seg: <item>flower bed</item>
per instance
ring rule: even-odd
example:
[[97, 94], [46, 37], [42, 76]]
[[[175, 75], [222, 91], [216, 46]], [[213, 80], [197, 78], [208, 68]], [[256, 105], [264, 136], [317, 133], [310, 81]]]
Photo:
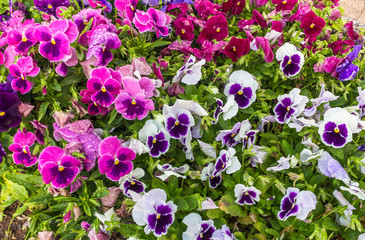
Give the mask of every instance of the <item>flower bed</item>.
[[208, 0], [149, 0], [81, 1], [25, 0], [4, 5], [1, 17], [0, 142], [0, 221], [7, 207], [17, 205], [13, 218], [20, 216], [27, 210], [28, 224], [27, 239], [125, 239], [315, 239], [363, 239], [365, 213], [362, 206], [365, 199], [365, 144], [364, 135], [365, 95], [363, 51], [363, 29], [354, 31], [353, 23], [342, 20], [343, 9], [339, 7], [338, 0], [233, 0], [212, 2]]

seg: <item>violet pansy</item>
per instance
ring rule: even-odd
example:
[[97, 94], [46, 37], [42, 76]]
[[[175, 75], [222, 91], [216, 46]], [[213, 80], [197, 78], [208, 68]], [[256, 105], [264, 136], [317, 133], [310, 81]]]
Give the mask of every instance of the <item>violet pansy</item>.
[[155, 120], [148, 120], [145, 124], [143, 128], [139, 131], [139, 140], [145, 144], [147, 145], [150, 150], [150, 155], [153, 157], [160, 157], [160, 156], [168, 151], [170, 143], [170, 135], [167, 131], [163, 126], [162, 124]]
[[139, 168], [136, 168], [128, 174], [122, 177], [119, 181], [120, 184], [120, 188], [123, 192], [125, 196], [130, 197], [132, 197], [131, 196], [130, 192], [134, 192], [138, 194], [140, 194], [144, 193], [146, 187], [144, 183], [138, 180], [139, 179], [143, 177], [145, 173], [143, 169]]
[[296, 88], [294, 88], [287, 94], [281, 95], [277, 97], [278, 102], [276, 106], [274, 108], [275, 117], [278, 123], [282, 124], [286, 123], [286, 124], [290, 122], [292, 118], [296, 118], [297, 117], [304, 111], [305, 105], [308, 101], [308, 97], [300, 95], [300, 89]]
[[318, 168], [319, 172], [328, 177], [335, 178], [339, 180], [346, 181], [350, 181], [350, 177], [349, 176], [345, 170], [338, 161], [334, 159], [330, 156], [328, 152], [324, 151], [321, 156], [318, 160]]
[[186, 225], [187, 225], [187, 230], [183, 233], [182, 238], [184, 240], [196, 240], [211, 239], [213, 235], [213, 234], [216, 230], [213, 220], [202, 220], [201, 216], [199, 214], [195, 213], [190, 213], [189, 215], [185, 216], [182, 222]]
[[172, 81], [173, 82], [177, 82], [181, 80], [181, 82], [186, 84], [189, 85], [196, 85], [201, 79], [202, 76], [201, 67], [207, 62], [203, 59], [196, 63], [195, 64], [196, 60], [195, 56], [191, 55], [187, 61], [177, 72]]
[[34, 35], [34, 26], [30, 25], [29, 25], [21, 29], [13, 29], [8, 32], [7, 37], [6, 35], [8, 44], [14, 46], [14, 51], [18, 53], [27, 53], [30, 48], [31, 47], [37, 43], [37, 41]]
[[13, 143], [9, 146], [9, 150], [13, 152], [13, 159], [15, 164], [22, 164], [26, 167], [28, 167], [34, 165], [37, 161], [37, 157], [31, 154], [30, 147], [35, 143], [36, 139], [36, 135], [30, 132], [29, 132], [24, 128], [21, 132], [20, 128], [14, 136], [13, 141]]
[[167, 130], [172, 138], [179, 139], [186, 136], [190, 130], [191, 127], [195, 125], [195, 122], [193, 117], [190, 111], [187, 110], [182, 108], [179, 104], [176, 104], [170, 107], [166, 105], [163, 106], [163, 113], [165, 125]]
[[234, 189], [236, 200], [235, 202], [240, 205], [252, 205], [254, 204], [260, 200], [260, 197], [261, 191], [256, 188], [252, 186], [251, 187], [247, 187], [242, 184], [236, 184]]
[[277, 60], [280, 64], [280, 69], [288, 78], [291, 77], [296, 76], [300, 71], [304, 63], [304, 56], [301, 52], [297, 50], [296, 46], [289, 43], [286, 43], [278, 49], [276, 53], [276, 58]]
[[238, 139], [236, 138], [240, 131], [242, 123], [240, 122], [239, 122], [235, 124], [232, 129], [228, 130], [222, 130], [217, 136], [215, 140], [217, 141], [221, 141], [222, 145], [226, 145], [228, 147], [233, 147], [239, 143], [240, 143], [240, 139]]
[[12, 88], [17, 91], [18, 91], [22, 94], [24, 94], [28, 93], [31, 89], [33, 85], [34, 84], [27, 80], [26, 76], [30, 76], [33, 77], [37, 76], [40, 70], [40, 68], [35, 66], [37, 64], [33, 61], [32, 57], [20, 57], [17, 62], [9, 66], [9, 70], [11, 74], [14, 78], [11, 84]]
[[132, 213], [133, 219], [137, 225], [141, 226], [145, 226], [144, 231], [146, 234], [150, 234], [152, 232], [155, 237], [161, 237], [162, 235], [166, 235], [168, 230], [170, 226], [174, 221], [177, 207], [172, 201], [166, 202], [167, 196], [164, 190], [158, 188], [150, 191], [145, 194], [138, 200], [133, 208]]

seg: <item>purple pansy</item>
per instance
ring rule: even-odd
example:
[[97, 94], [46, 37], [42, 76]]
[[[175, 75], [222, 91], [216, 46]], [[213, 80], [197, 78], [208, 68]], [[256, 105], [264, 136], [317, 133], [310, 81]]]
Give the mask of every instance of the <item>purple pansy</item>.
[[355, 45], [352, 52], [348, 54], [348, 56], [341, 61], [337, 66], [335, 70], [336, 72], [336, 77], [341, 81], [346, 81], [354, 79], [357, 75], [359, 68], [358, 66], [353, 64], [352, 62], [358, 57], [359, 53], [362, 48], [362, 45]]
[[79, 33], [76, 24], [71, 21], [65, 20], [55, 20], [48, 26], [41, 25], [36, 27], [34, 33], [35, 38], [40, 42], [39, 52], [43, 57], [48, 59], [52, 62], [62, 61], [65, 57], [71, 54], [70, 44], [76, 40]]
[[201, 180], [204, 181], [209, 180], [209, 186], [214, 189], [215, 188], [221, 183], [222, 179], [221, 172], [217, 172], [219, 173], [217, 175], [213, 175], [213, 173], [215, 170], [213, 163], [209, 163], [209, 165], [204, 168], [203, 169], [201, 173]]
[[311, 211], [316, 208], [317, 201], [316, 196], [310, 191], [301, 191], [296, 188], [288, 187], [286, 194], [282, 199], [280, 209], [282, 210], [278, 212], [278, 218], [283, 221], [284, 221], [291, 216], [295, 216], [301, 220], [305, 220], [309, 213]]
[[345, 170], [338, 161], [334, 159], [330, 156], [328, 152], [324, 151], [321, 156], [318, 160], [318, 168], [319, 172], [326, 176], [340, 180], [345, 181], [350, 181], [350, 178]]
[[164, 105], [163, 110], [164, 120], [166, 128], [172, 138], [179, 139], [188, 135], [188, 131], [189, 132], [191, 127], [195, 125], [194, 119], [190, 111], [187, 110], [182, 108], [179, 104], [175, 104], [174, 106], [170, 107], [166, 105]]
[[92, 101], [99, 104], [103, 107], [108, 107], [115, 102], [115, 96], [120, 92], [121, 88], [121, 75], [120, 73], [109, 68], [103, 67], [99, 67], [101, 68], [96, 68], [91, 71], [91, 77], [87, 83], [87, 89], [92, 93], [91, 97]]
[[89, 49], [85, 59], [89, 60], [92, 56], [95, 56], [98, 60], [96, 66], [106, 66], [113, 59], [113, 55], [110, 50], [111, 49], [116, 49], [120, 47], [121, 46], [121, 42], [117, 34], [110, 32], [109, 32], [105, 29], [98, 29], [94, 31], [93, 32], [89, 44]]
[[116, 9], [120, 12], [119, 15], [124, 19], [129, 19], [131, 22], [133, 19], [137, 4], [138, 4], [138, 0], [116, 0], [114, 4], [115, 4]]
[[98, 164], [100, 173], [105, 174], [110, 180], [115, 181], [119, 181], [121, 177], [125, 176], [131, 172], [133, 168], [132, 160], [134, 160], [136, 156], [135, 152], [128, 148], [122, 147], [120, 140], [116, 137], [108, 137], [103, 140], [99, 147], [99, 153], [100, 157], [98, 160]]
[[30, 148], [34, 143], [36, 141], [36, 137], [33, 133], [29, 132], [24, 128], [21, 132], [20, 128], [17, 133], [14, 136], [13, 142], [14, 143], [9, 146], [9, 150], [13, 152], [13, 159], [15, 164], [22, 164], [26, 167], [32, 166], [33, 165], [37, 162], [37, 158], [36, 156], [31, 154]]
[[277, 97], [278, 102], [274, 109], [275, 117], [278, 123], [282, 124], [287, 123], [285, 124], [289, 123], [292, 118], [296, 118], [297, 117], [304, 111], [305, 105], [308, 101], [308, 97], [300, 95], [300, 89], [296, 88], [294, 88], [287, 94], [281, 95]]
[[133, 208], [132, 212], [132, 216], [137, 225], [141, 226], [145, 226], [144, 231], [147, 234], [153, 233], [155, 237], [161, 237], [162, 235], [166, 235], [168, 230], [170, 226], [174, 221], [176, 210], [177, 212], [177, 207], [172, 201], [166, 202], [167, 198], [165, 191], [161, 189], [157, 188], [150, 191], [143, 195], [143, 197], [139, 199]]
[[213, 125], [219, 122], [218, 121], [220, 115], [223, 111], [223, 101], [219, 99], [216, 99], [217, 107], [214, 112], [213, 118], [215, 119], [210, 122], [213, 124]]
[[217, 136], [215, 140], [217, 141], [221, 141], [222, 145], [226, 145], [228, 147], [233, 147], [239, 143], [241, 142], [239, 141], [241, 140], [237, 139], [237, 135], [240, 131], [242, 123], [240, 122], [239, 122], [235, 124], [232, 129], [228, 130], [222, 130]]
[[317, 111], [317, 107], [324, 103], [328, 103], [329, 101], [333, 101], [337, 99], [339, 97], [337, 96], [336, 96], [332, 93], [328, 91], [325, 90], [325, 84], [323, 84], [321, 88], [321, 91], [318, 98], [312, 99], [309, 100], [313, 103], [313, 106], [309, 108], [306, 108], [303, 113], [304, 113], [305, 116], [310, 117], [308, 116], [313, 116]]
[[170, 139], [170, 135], [169, 134], [163, 126], [163, 125], [155, 120], [148, 120], [145, 124], [143, 128], [139, 131], [139, 140], [145, 144], [146, 145], [147, 145], [150, 150], [150, 155], [153, 157], [160, 157], [160, 156], [168, 151], [170, 143], [169, 144]]
[[138, 120], [145, 118], [150, 110], [154, 110], [154, 104], [151, 99], [147, 98], [145, 90], [142, 88], [138, 79], [131, 77], [123, 77], [122, 81], [123, 83], [123, 89], [119, 94], [115, 101], [115, 107], [118, 112], [121, 113], [124, 118], [128, 120], [133, 120], [137, 117]]
[[27, 26], [23, 28], [25, 29], [18, 30], [20, 29], [13, 29], [8, 32], [7, 37], [6, 35], [8, 44], [14, 46], [14, 51], [18, 53], [27, 53], [30, 48], [30, 47], [34, 45], [37, 41], [34, 35], [34, 26], [30, 25]]
[[212, 239], [213, 234], [216, 230], [213, 220], [202, 220], [201, 216], [199, 214], [195, 213], [190, 213], [189, 215], [185, 216], [182, 222], [186, 225], [187, 225], [187, 229], [186, 230], [183, 234], [182, 236], [184, 240], [201, 240]]
[[18, 107], [21, 103], [20, 99], [16, 94], [7, 92], [0, 92], [0, 132], [4, 132], [11, 128], [16, 127], [21, 123], [21, 120], [22, 116], [18, 109]]
[[352, 141], [352, 134], [359, 131], [358, 126], [358, 118], [354, 115], [349, 113], [346, 109], [338, 108], [332, 108], [327, 110], [324, 116], [323, 121], [319, 124], [318, 133], [320, 134], [322, 142], [327, 146], [331, 146], [335, 148], [340, 148], [347, 144], [347, 143]]
[[66, 154], [66, 151], [58, 147], [54, 146], [49, 146], [44, 149], [39, 156], [39, 160], [38, 167], [40, 170], [44, 183], [47, 184], [52, 183], [52, 186], [59, 188], [64, 188], [70, 185], [79, 173], [80, 169], [81, 162], [77, 159], [71, 156]]
[[280, 70], [288, 77], [292, 77], [298, 74], [300, 71], [304, 63], [304, 56], [301, 52], [297, 50], [296, 46], [289, 43], [286, 43], [278, 49], [276, 53], [276, 58], [279, 63], [280, 67]]
[[34, 0], [34, 6], [40, 11], [50, 14], [55, 15], [56, 13], [56, 9], [61, 6], [67, 7], [70, 6], [69, 0]]
[[37, 64], [33, 61], [32, 57], [20, 57], [17, 62], [9, 66], [9, 70], [11, 74], [14, 78], [11, 84], [12, 88], [17, 91], [18, 91], [22, 94], [28, 93], [33, 85], [33, 83], [32, 83], [26, 79], [26, 76], [30, 76], [33, 77], [37, 76], [40, 70], [40, 68], [35, 66]]
[[47, 129], [47, 125], [43, 124], [40, 122], [36, 120], [34, 120], [30, 122], [36, 130], [35, 133], [35, 135], [39, 144], [43, 145], [45, 144], [44, 140], [45, 134], [45, 130]]
[[127, 175], [123, 177], [119, 180], [120, 186], [120, 188], [127, 197], [131, 197], [131, 196], [130, 192], [134, 192], [138, 194], [144, 193], [146, 187], [143, 182], [139, 181], [138, 179], [142, 178], [144, 175], [145, 174], [143, 169], [139, 168], [137, 168], [135, 169]]
[[133, 22], [138, 29], [142, 33], [147, 31], [151, 31], [155, 30], [156, 34], [157, 37], [164, 36], [162, 37], [168, 36], [169, 32], [169, 30], [168, 26], [171, 22], [171, 17], [165, 13], [159, 10], [157, 10], [153, 8], [150, 8], [145, 12], [139, 10], [137, 10], [134, 19], [133, 17]]
[[226, 171], [227, 174], [231, 174], [237, 171], [241, 168], [241, 163], [237, 160], [239, 159], [235, 156], [236, 150], [233, 148], [229, 148], [227, 152], [227, 150], [221, 150], [219, 155], [214, 165], [213, 176], [216, 176], [224, 171]]
[[235, 188], [234, 189], [236, 200], [235, 202], [239, 204], [240, 205], [250, 205], [254, 204], [260, 200], [260, 198], [261, 190], [260, 192], [257, 188], [250, 186], [252, 187], [247, 187], [242, 184], [236, 184]]

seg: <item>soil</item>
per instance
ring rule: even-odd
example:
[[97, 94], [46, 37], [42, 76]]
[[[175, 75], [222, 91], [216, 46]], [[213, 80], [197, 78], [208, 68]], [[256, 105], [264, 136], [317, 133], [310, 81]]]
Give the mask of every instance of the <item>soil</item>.
[[[27, 232], [27, 228], [22, 229], [24, 225], [25, 225], [27, 221], [27, 217], [31, 212], [27, 210], [21, 215], [16, 218], [12, 220], [12, 216], [15, 212], [19, 203], [15, 202], [4, 210], [4, 214], [6, 215], [0, 223], [0, 239], [5, 240], [24, 240]], [[10, 229], [9, 224], [11, 224]], [[8, 233], [8, 227], [9, 231]]]

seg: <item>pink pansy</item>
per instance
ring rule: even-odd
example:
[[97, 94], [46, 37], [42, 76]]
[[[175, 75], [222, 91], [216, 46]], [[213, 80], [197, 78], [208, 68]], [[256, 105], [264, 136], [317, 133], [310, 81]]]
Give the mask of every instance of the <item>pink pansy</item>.
[[211, 1], [207, 0], [197, 0], [195, 1], [194, 2], [194, 6], [197, 11], [199, 16], [203, 19], [206, 20], [212, 15], [223, 15], [225, 14], [221, 12], [218, 10], [222, 7], [220, 5], [214, 4]]
[[138, 9], [133, 20], [133, 22], [139, 30], [140, 32], [153, 31], [153, 28], [154, 29], [158, 38], [161, 36], [168, 36], [169, 32], [169, 30], [168, 26], [171, 22], [171, 17], [169, 16], [165, 13], [159, 10], [157, 10], [153, 8], [149, 8], [147, 12], [139, 11]]
[[15, 164], [22, 164], [26, 167], [32, 166], [33, 165], [37, 162], [37, 158], [36, 156], [31, 154], [30, 147], [34, 144], [36, 140], [36, 136], [33, 133], [29, 132], [24, 128], [22, 132], [19, 128], [17, 133], [14, 135], [13, 144], [10, 145], [9, 150], [13, 152], [13, 159]]
[[114, 2], [116, 8], [119, 12], [118, 14], [124, 19], [129, 19], [131, 22], [133, 19], [137, 4], [138, 4], [138, 0], [116, 0], [115, 3]]
[[58, 63], [56, 69], [55, 69], [57, 74], [64, 77], [65, 76], [66, 76], [68, 72], [68, 68], [66, 67], [74, 66], [78, 64], [78, 61], [76, 53], [76, 49], [73, 47], [71, 47], [71, 53], [70, 55], [66, 55], [62, 61]]
[[303, 16], [300, 27], [306, 35], [306, 36], [313, 37], [311, 36], [315, 37], [319, 35], [324, 27], [326, 23], [324, 19], [320, 17], [319, 17], [312, 11], [310, 11]]
[[359, 34], [356, 33], [353, 28], [353, 21], [351, 21], [347, 23], [346, 22], [345, 26], [347, 29], [347, 33], [350, 38], [354, 41], [357, 41], [359, 37]]
[[274, 55], [270, 46], [270, 43], [268, 39], [264, 37], [256, 37], [254, 41], [252, 42], [251, 43], [251, 50], [252, 48], [255, 52], [256, 51], [261, 48], [263, 50], [265, 57], [265, 61], [268, 62], [272, 62], [274, 58]]
[[287, 10], [293, 10], [295, 6], [298, 2], [298, 0], [272, 0], [272, 3], [275, 4], [276, 4], [276, 11]]
[[31, 57], [20, 57], [16, 63], [9, 66], [9, 70], [11, 74], [15, 79], [12, 82], [12, 88], [17, 91], [18, 91], [22, 94], [24, 94], [28, 93], [33, 85], [33, 83], [32, 83], [26, 79], [26, 76], [30, 76], [33, 77], [37, 76], [40, 70], [40, 68], [35, 66], [36, 64]]
[[311, 11], [311, 5], [308, 3], [304, 1], [300, 1], [299, 3], [298, 10], [293, 14], [289, 17], [289, 21], [293, 22], [294, 21], [301, 21], [303, 17], [306, 13]]
[[34, 35], [34, 26], [30, 25], [21, 29], [14, 29], [9, 31], [7, 35], [7, 40], [8, 44], [14, 46], [15, 48], [14, 50], [19, 53], [27, 53], [30, 48], [30, 47], [34, 45], [37, 41]]

